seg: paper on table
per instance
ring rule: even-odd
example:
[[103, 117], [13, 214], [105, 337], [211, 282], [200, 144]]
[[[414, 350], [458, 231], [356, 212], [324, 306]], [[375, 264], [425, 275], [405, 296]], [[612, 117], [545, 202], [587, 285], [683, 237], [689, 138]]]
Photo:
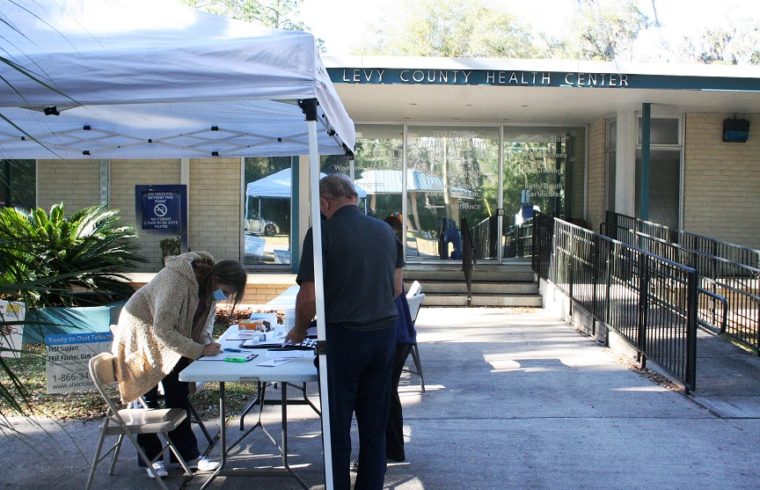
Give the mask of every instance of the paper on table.
[[269, 359], [264, 361], [257, 364], [258, 366], [267, 367], [275, 367], [291, 361], [295, 359], [293, 358], [288, 358], [284, 359]]
[[314, 350], [267, 350], [266, 354], [267, 360], [272, 359], [276, 360], [287, 359], [314, 358]]

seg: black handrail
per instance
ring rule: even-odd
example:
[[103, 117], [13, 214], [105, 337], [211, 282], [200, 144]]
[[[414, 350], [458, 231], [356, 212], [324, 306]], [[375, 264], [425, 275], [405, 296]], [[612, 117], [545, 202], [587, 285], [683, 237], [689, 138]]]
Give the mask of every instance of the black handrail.
[[551, 255], [550, 282], [567, 295], [574, 308], [582, 308], [595, 319], [592, 329], [598, 324], [603, 324], [616, 331], [639, 352], [643, 363], [648, 357], [684, 383], [688, 390], [694, 390], [696, 379], [696, 346], [698, 275], [694, 269], [558, 219], [554, 219], [553, 246], [551, 250], [536, 250], [542, 255]]
[[[608, 212], [606, 227], [610, 236], [628, 244], [696, 269], [700, 282], [698, 319], [700, 326], [731, 337], [739, 343], [756, 350], [760, 354], [760, 290], [760, 251], [680, 230], [613, 212]], [[716, 299], [723, 304], [723, 313], [718, 326], [713, 304]]]
[[475, 248], [472, 234], [467, 222], [466, 218], [461, 218], [461, 228], [463, 245], [462, 258], [463, 269], [467, 290], [467, 307], [471, 306], [472, 300], [472, 274], [475, 262]]

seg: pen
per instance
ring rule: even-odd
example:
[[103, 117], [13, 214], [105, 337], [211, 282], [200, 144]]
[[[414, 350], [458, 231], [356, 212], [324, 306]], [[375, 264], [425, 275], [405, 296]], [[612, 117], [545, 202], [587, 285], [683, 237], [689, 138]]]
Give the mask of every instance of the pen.
[[233, 348], [224, 348], [223, 351], [228, 352], [234, 352], [238, 353], [242, 352], [242, 350]]

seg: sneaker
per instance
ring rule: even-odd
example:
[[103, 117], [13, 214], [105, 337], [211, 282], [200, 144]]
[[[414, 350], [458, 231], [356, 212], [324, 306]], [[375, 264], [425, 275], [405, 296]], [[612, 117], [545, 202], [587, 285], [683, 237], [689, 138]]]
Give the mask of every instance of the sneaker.
[[188, 462], [188, 467], [192, 470], [196, 470], [202, 472], [208, 472], [216, 470], [219, 467], [220, 463], [215, 461], [211, 461], [205, 456], [203, 456]]
[[168, 472], [165, 466], [163, 461], [155, 461], [152, 465], [154, 472], [151, 472], [150, 468], [145, 468], [149, 478], [153, 479], [155, 478], [154, 473], [161, 478], [165, 478], [168, 476]]

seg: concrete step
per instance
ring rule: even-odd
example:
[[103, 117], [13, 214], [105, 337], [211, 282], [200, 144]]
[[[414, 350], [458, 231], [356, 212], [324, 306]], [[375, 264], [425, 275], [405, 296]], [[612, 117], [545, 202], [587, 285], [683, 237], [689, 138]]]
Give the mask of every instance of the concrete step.
[[[488, 294], [492, 295], [513, 294], [538, 294], [538, 285], [534, 282], [473, 282], [472, 289], [473, 294]], [[467, 287], [464, 281], [451, 282], [447, 281], [419, 281], [422, 285], [422, 292], [428, 294], [452, 294], [454, 295], [467, 293]], [[407, 290], [411, 284], [411, 281], [405, 281], [405, 285]]]
[[[473, 281], [489, 281], [512, 282], [535, 282], [535, 274], [530, 268], [522, 270], [518, 269], [508, 270], [474, 270], [472, 275]], [[464, 281], [464, 274], [461, 268], [457, 270], [413, 270], [404, 269], [404, 279], [410, 281], [417, 280], [421, 282], [428, 281]]]
[[[471, 306], [515, 307], [542, 307], [542, 298], [538, 295], [529, 295], [511, 294], [509, 295], [473, 295], [472, 298]], [[426, 294], [422, 307], [429, 306], [441, 306], [460, 307], [467, 306], [467, 295], [434, 294]]]

